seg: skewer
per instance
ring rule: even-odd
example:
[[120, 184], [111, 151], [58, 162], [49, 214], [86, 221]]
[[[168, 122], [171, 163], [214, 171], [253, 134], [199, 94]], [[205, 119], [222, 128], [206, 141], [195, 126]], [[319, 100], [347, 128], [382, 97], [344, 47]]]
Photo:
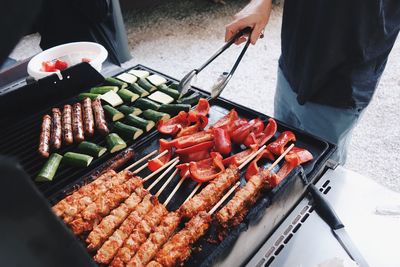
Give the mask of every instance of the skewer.
[[191, 193], [190, 194], [183, 203], [184, 204], [190, 199], [191, 199], [196, 192], [197, 192], [200, 187], [201, 187], [202, 183], [198, 183]]
[[178, 171], [178, 169], [176, 169], [167, 180], [164, 184], [157, 192], [155, 195], [157, 197], [161, 196], [160, 195], [167, 185], [177, 173]]
[[171, 164], [164, 173], [159, 176], [147, 189], [149, 191], [164, 177], [167, 173], [179, 163], [179, 159], [176, 158], [170, 162], [174, 162], [173, 163], [171, 163]]
[[[147, 163], [143, 165], [137, 169], [133, 171], [132, 172], [132, 173], [136, 174], [143, 170], [144, 169], [148, 166], [148, 161]], [[155, 159], [159, 158], [164, 155], [169, 151], [166, 150], [164, 151], [152, 159]]]
[[164, 204], [166, 207], [170, 201], [171, 200], [173, 196], [180, 187], [184, 181], [186, 177], [182, 177], [178, 183], [172, 191], [171, 193], [165, 201]]
[[145, 182], [150, 179], [157, 174], [166, 168], [170, 165], [174, 163], [177, 158], [173, 158], [175, 159], [171, 160], [158, 169], [147, 176], [148, 177], [143, 178], [143, 182]]
[[140, 163], [149, 158], [158, 152], [156, 151], [158, 150], [155, 150], [153, 151], [147, 155], [131, 164], [131, 165], [125, 168], [124, 170], [128, 170], [131, 169]]
[[238, 186], [239, 188], [240, 182], [239, 180], [226, 194], [222, 197], [219, 201], [208, 213], [208, 214], [212, 215], [220, 206], [234, 191]]
[[294, 146], [294, 144], [291, 144], [276, 160], [272, 163], [273, 164], [266, 169], [269, 171], [270, 171], [283, 159], [286, 155]]
[[266, 145], [264, 145], [255, 152], [249, 155], [248, 158], [237, 168], [240, 170], [244, 167], [259, 154], [266, 148]]

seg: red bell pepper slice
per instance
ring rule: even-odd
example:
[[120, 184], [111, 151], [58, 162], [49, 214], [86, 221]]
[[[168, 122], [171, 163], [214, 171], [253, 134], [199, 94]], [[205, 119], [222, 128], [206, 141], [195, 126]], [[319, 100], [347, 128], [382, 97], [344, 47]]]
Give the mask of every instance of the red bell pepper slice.
[[296, 138], [293, 132], [289, 131], [285, 131], [281, 133], [276, 140], [268, 145], [267, 144], [267, 149], [271, 152], [276, 155], [280, 155], [285, 151], [285, 147], [289, 142], [294, 141], [292, 142], [296, 141]]
[[179, 149], [176, 150], [175, 153], [179, 154], [180, 160], [182, 162], [199, 161], [210, 157], [210, 153], [211, 149], [215, 146], [213, 141], [207, 141], [190, 147]]
[[277, 128], [277, 124], [275, 120], [271, 118], [270, 117], [269, 122], [263, 131], [257, 134], [253, 132], [248, 135], [244, 141], [244, 144], [248, 147], [253, 144], [258, 144], [256, 145], [261, 146], [263, 145], [267, 142], [275, 135]]
[[230, 132], [233, 125], [233, 122], [238, 119], [238, 115], [236, 111], [237, 110], [232, 109], [230, 112], [218, 120], [212, 127], [215, 128], [222, 128]]
[[288, 153], [285, 157], [285, 162], [271, 182], [271, 186], [275, 186], [281, 182], [293, 169], [301, 164], [305, 163], [312, 160], [313, 158], [312, 154], [307, 150], [302, 148], [294, 147], [288, 152]]
[[188, 113], [184, 111], [181, 111], [174, 117], [166, 121], [160, 120], [157, 125], [157, 130], [162, 133], [164, 134], [168, 134], [173, 135], [177, 134], [180, 130], [189, 125], [188, 119]]
[[229, 131], [230, 136], [232, 136], [232, 132], [244, 125], [248, 123], [247, 119], [243, 118], [238, 118], [237, 120], [233, 121], [232, 125]]
[[205, 142], [213, 140], [213, 136], [211, 132], [207, 131], [200, 131], [202, 132], [193, 133], [195, 134], [180, 137], [171, 141], [172, 145], [179, 149], [188, 147]]
[[229, 157], [224, 159], [223, 162], [224, 166], [229, 167], [227, 166], [234, 164], [232, 165], [238, 166], [246, 160], [249, 155], [255, 152], [258, 148], [258, 146], [256, 145], [252, 145], [249, 149], [242, 151]]
[[248, 123], [241, 126], [232, 132], [231, 137], [233, 142], [238, 143], [236, 144], [241, 144], [245, 141], [246, 137], [250, 134], [251, 131], [253, 126], [253, 121], [252, 123], [248, 122]]
[[232, 145], [229, 134], [228, 135], [227, 131], [222, 128], [214, 128], [213, 130], [215, 146], [215, 150], [220, 153], [225, 155], [230, 153], [232, 149]]
[[42, 64], [42, 68], [41, 70], [45, 72], [55, 72], [57, 70], [55, 66], [55, 63], [50, 61], [43, 61]]
[[61, 71], [62, 70], [64, 70], [68, 68], [68, 63], [62, 60], [58, 59], [55, 62], [54, 67], [55, 65], [55, 68]]
[[259, 173], [260, 169], [257, 164], [260, 159], [263, 158], [268, 159], [272, 161], [276, 160], [275, 159], [274, 155], [269, 151], [266, 148], [262, 153], [258, 154], [256, 158], [251, 162], [246, 170], [245, 176], [246, 180], [248, 180], [253, 176]]
[[206, 100], [208, 99], [200, 98], [197, 105], [195, 109], [190, 111], [189, 112], [188, 120], [191, 122], [195, 122], [197, 121], [199, 116], [207, 117], [205, 116], [207, 116], [210, 109], [210, 106], [208, 101]]
[[211, 152], [211, 158], [207, 159], [197, 162], [190, 162], [189, 164], [189, 168], [190, 174], [192, 179], [200, 183], [206, 182], [211, 180], [215, 178], [219, 175], [224, 171], [225, 171], [225, 168], [222, 162], [222, 155], [216, 152]]
[[172, 155], [172, 150], [168, 143], [169, 142], [164, 139], [160, 139], [159, 144], [160, 142], [160, 146], [159, 151], [160, 153], [166, 150], [168, 150], [168, 152], [164, 155], [160, 157], [148, 161], [148, 169], [153, 172], [160, 168], [170, 160]]
[[196, 133], [200, 131], [201, 123], [202, 122], [198, 121], [196, 123], [190, 126], [188, 126], [184, 128], [180, 131], [179, 132], [176, 136], [176, 137], [180, 137], [190, 135]]
[[248, 123], [251, 123], [253, 126], [251, 132], [255, 133], [256, 134], [263, 132], [264, 128], [264, 124], [261, 119], [257, 118], [252, 120]]
[[189, 163], [184, 163], [182, 164], [176, 165], [176, 167], [180, 172], [180, 174], [181, 178], [185, 178], [189, 176], [190, 174], [189, 167]]

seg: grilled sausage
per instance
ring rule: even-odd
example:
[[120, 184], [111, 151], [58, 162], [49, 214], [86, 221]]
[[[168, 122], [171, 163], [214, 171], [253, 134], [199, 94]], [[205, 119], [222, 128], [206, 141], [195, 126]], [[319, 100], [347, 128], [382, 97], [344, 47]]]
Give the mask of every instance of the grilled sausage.
[[73, 131], [74, 139], [76, 142], [82, 142], [84, 139], [83, 125], [82, 118], [82, 111], [81, 104], [79, 103], [75, 103], [73, 106], [72, 123], [72, 127]]
[[51, 117], [48, 115], [44, 115], [42, 121], [41, 129], [40, 140], [38, 150], [39, 154], [43, 157], [46, 158], [50, 157], [49, 156], [50, 147], [49, 149], [51, 130]]
[[72, 124], [72, 109], [71, 105], [64, 105], [62, 121], [63, 133], [63, 138], [66, 145], [69, 145], [73, 143]]
[[92, 101], [92, 106], [95, 118], [95, 123], [96, 127], [100, 134], [105, 135], [107, 135], [109, 132], [105, 118], [103, 107], [102, 107], [100, 99], [94, 99], [96, 100]]
[[62, 144], [62, 135], [61, 116], [62, 116], [61, 112], [59, 108], [53, 108], [52, 111], [52, 121], [51, 140], [51, 145], [54, 150], [56, 150], [60, 148]]
[[94, 120], [92, 106], [92, 102], [90, 98], [84, 98], [83, 103], [83, 118], [84, 132], [85, 136], [86, 136], [90, 137], [94, 135]]
[[117, 171], [121, 169], [125, 164], [133, 158], [135, 154], [133, 149], [132, 148], [128, 148], [118, 154], [100, 166], [92, 175], [94, 178], [99, 175], [109, 170], [113, 170]]

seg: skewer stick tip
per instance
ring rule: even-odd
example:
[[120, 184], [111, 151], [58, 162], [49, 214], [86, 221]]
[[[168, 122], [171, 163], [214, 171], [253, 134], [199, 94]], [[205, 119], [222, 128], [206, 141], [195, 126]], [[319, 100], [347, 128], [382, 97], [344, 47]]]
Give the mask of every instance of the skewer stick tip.
[[261, 147], [255, 152], [249, 155], [248, 158], [237, 168], [240, 170], [244, 167], [259, 154], [266, 148], [266, 145], [264, 145]]
[[283, 159], [286, 155], [294, 146], [294, 144], [291, 144], [275, 161], [266, 169], [269, 171], [270, 171]]

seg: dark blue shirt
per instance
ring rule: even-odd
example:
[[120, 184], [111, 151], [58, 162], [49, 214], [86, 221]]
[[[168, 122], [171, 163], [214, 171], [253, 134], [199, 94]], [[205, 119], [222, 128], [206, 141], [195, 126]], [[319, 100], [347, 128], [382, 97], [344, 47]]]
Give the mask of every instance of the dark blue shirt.
[[298, 101], [301, 105], [308, 101], [331, 106], [346, 108], [364, 108], [370, 102], [380, 77], [384, 69], [390, 52], [400, 29], [400, 0], [285, 0], [281, 35], [282, 53], [279, 64], [290, 85], [297, 94]]

